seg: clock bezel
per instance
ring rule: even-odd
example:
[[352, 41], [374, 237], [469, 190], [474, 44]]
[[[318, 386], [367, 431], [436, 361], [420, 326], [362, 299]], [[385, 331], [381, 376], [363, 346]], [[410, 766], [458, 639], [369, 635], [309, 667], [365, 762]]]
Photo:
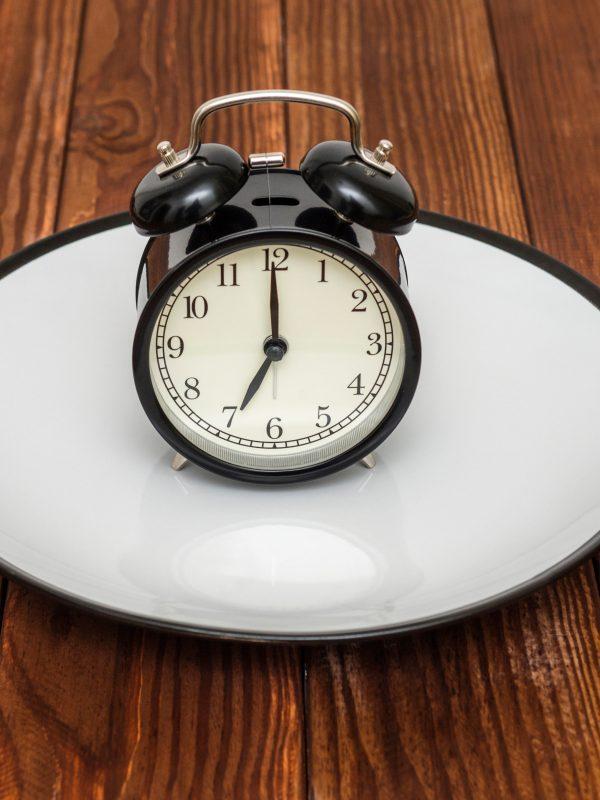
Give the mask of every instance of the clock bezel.
[[[277, 227], [239, 232], [216, 240], [190, 253], [166, 274], [151, 294], [139, 317], [133, 344], [133, 369], [135, 385], [142, 407], [157, 431], [173, 449], [193, 463], [221, 476], [252, 483], [277, 484], [301, 482], [329, 475], [355, 463], [375, 449], [395, 428], [406, 412], [414, 395], [418, 381], [421, 359], [421, 345], [417, 322], [407, 297], [399, 285], [380, 264], [355, 246], [323, 233], [284, 227]], [[185, 276], [196, 268], [199, 261], [210, 261], [244, 247], [260, 244], [286, 244], [318, 246], [349, 259], [378, 283], [393, 304], [398, 315], [405, 342], [405, 366], [400, 386], [389, 410], [377, 427], [358, 444], [331, 459], [308, 467], [280, 470], [251, 469], [219, 459], [196, 447], [181, 434], [166, 417], [153, 388], [150, 373], [150, 350], [154, 326], [168, 297]]]

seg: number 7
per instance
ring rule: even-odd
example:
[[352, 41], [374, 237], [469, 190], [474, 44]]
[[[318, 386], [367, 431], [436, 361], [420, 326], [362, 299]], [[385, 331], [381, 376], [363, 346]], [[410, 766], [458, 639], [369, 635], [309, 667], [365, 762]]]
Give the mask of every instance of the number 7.
[[222, 408], [222, 412], [224, 413], [228, 411], [231, 411], [231, 415], [229, 419], [226, 428], [230, 428], [236, 411], [238, 407], [236, 406], [226, 406]]

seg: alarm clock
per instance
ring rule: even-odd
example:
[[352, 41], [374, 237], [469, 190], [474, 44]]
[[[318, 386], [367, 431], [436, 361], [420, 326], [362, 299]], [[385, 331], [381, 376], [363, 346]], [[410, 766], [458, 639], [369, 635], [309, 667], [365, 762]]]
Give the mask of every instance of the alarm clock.
[[[395, 236], [409, 232], [416, 218], [417, 204], [411, 185], [389, 160], [392, 143], [383, 139], [372, 152], [362, 145], [360, 119], [355, 108], [341, 99], [314, 93], [284, 90], [243, 92], [216, 98], [201, 105], [193, 115], [188, 149], [177, 152], [168, 141], [157, 146], [162, 161], [143, 178], [133, 192], [130, 211], [135, 229], [149, 238], [138, 269], [136, 295], [139, 317], [133, 345], [133, 374], [140, 401], [151, 423], [175, 452], [171, 466], [177, 470], [190, 462], [218, 474], [245, 481], [272, 484], [306, 480], [330, 474], [357, 462], [373, 467], [375, 448], [395, 429], [411, 403], [419, 377], [421, 350], [417, 322], [408, 299], [406, 267]], [[350, 124], [350, 141], [324, 141], [310, 148], [296, 169], [287, 168], [282, 152], [254, 153], [245, 158], [224, 144], [202, 141], [205, 118], [219, 110], [240, 104], [274, 101], [312, 104], [341, 112]]]

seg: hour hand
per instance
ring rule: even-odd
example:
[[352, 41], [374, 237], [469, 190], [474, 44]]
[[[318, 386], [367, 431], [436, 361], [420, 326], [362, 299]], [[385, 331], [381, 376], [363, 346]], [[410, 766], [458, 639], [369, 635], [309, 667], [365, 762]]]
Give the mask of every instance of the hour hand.
[[240, 410], [242, 410], [247, 406], [258, 390], [264, 379], [272, 362], [271, 357], [267, 356], [250, 383], [240, 406]]

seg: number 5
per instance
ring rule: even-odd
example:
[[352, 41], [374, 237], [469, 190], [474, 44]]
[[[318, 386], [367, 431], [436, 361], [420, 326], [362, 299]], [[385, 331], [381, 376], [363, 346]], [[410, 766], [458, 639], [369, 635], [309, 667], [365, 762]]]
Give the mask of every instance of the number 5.
[[328, 427], [331, 423], [331, 415], [325, 412], [329, 409], [329, 405], [323, 406], [318, 405], [318, 409], [316, 427], [320, 428], [324, 428]]

